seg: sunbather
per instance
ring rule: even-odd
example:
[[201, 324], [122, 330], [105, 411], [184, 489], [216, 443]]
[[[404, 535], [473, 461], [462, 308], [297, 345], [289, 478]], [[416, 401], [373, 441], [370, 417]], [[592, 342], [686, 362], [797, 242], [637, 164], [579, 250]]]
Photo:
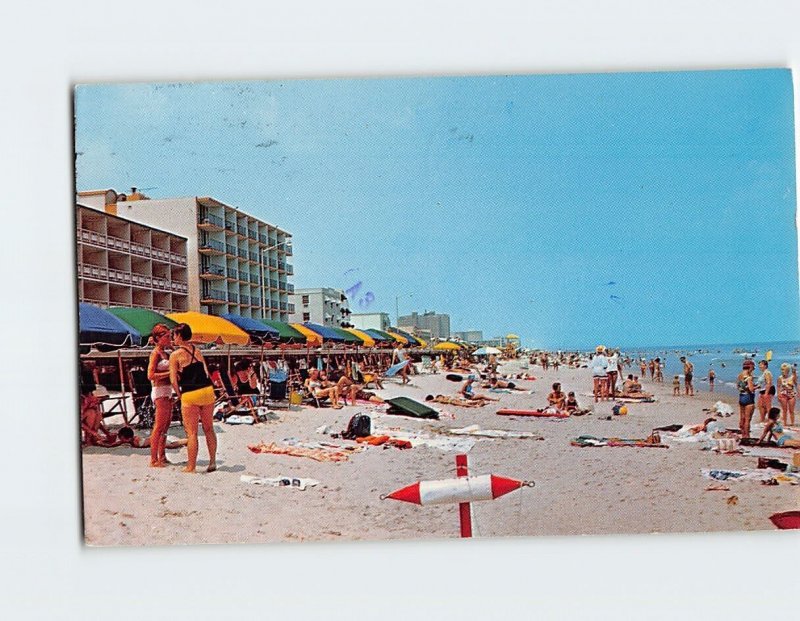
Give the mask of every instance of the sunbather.
[[464, 399], [479, 401], [499, 401], [499, 399], [492, 398], [482, 394], [474, 392], [473, 385], [477, 378], [475, 375], [469, 375], [459, 392]]
[[[81, 395], [80, 417], [82, 436], [82, 442], [87, 445], [97, 444], [101, 441], [109, 436], [109, 432], [103, 422], [103, 414], [99, 399], [93, 393]], [[101, 432], [103, 437], [100, 437]]]
[[468, 408], [475, 408], [484, 407], [485, 401], [464, 399], [460, 398], [439, 394], [437, 395], [427, 395], [425, 401], [451, 405]]
[[[151, 438], [148, 436], [137, 436], [132, 428], [128, 426], [123, 426], [116, 432], [110, 432], [106, 438], [98, 442], [96, 445], [104, 447], [111, 448], [123, 445], [128, 445], [134, 448], [151, 448]], [[170, 449], [175, 449], [188, 445], [188, 440], [175, 438], [171, 439], [165, 438], [164, 447]]]
[[492, 379], [490, 377], [489, 381], [481, 383], [481, 387], [491, 389], [495, 388], [522, 391], [526, 389], [518, 387], [514, 382], [496, 378]]
[[561, 385], [558, 381], [552, 384], [552, 392], [548, 394], [547, 400], [549, 406], [554, 407], [559, 411], [565, 409], [566, 400], [566, 396], [561, 389]]
[[256, 398], [259, 393], [258, 380], [253, 364], [247, 358], [234, 363], [234, 373], [230, 375], [232, 387], [239, 398], [234, 403], [234, 405], [240, 405], [248, 409], [251, 415], [255, 415]]
[[331, 402], [333, 409], [341, 409], [342, 407], [339, 403], [339, 391], [336, 385], [324, 386], [323, 382], [320, 376], [320, 371], [312, 368], [309, 372], [309, 376], [304, 383], [305, 388], [315, 397], [318, 399], [329, 397]]
[[623, 388], [622, 392], [619, 396], [623, 398], [634, 399], [652, 399], [654, 395], [642, 392], [641, 384], [636, 380], [631, 373], [623, 383]]

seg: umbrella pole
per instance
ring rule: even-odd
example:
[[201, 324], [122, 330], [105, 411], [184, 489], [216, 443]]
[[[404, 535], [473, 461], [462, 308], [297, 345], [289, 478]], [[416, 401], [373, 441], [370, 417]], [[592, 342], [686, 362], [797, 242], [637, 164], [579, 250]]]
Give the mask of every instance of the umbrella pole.
[[120, 382], [122, 398], [121, 400], [123, 413], [123, 418], [127, 427], [128, 421], [126, 399], [126, 388], [124, 378], [124, 367], [120, 351], [117, 349], [118, 365], [120, 378]]
[[231, 365], [231, 356], [230, 352], [231, 348], [231, 344], [229, 343], [227, 347], [227, 359], [226, 364], [227, 362], [227, 372], [230, 377]]

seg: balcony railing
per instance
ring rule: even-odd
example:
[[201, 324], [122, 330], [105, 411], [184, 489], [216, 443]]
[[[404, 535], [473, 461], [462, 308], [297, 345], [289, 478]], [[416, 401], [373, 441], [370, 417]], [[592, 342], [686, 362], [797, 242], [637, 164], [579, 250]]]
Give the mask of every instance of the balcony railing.
[[279, 281], [274, 279], [271, 279], [269, 280], [271, 288], [276, 289], [276, 291], [279, 287]]
[[247, 237], [248, 235], [248, 230], [246, 226], [238, 225], [237, 226], [237, 233], [242, 236]]
[[250, 261], [257, 263], [259, 262], [259, 257], [258, 253], [249, 252], [249, 257]]
[[278, 268], [278, 263], [277, 259], [270, 258], [269, 260], [269, 264], [271, 268], [276, 269]]
[[122, 252], [130, 252], [130, 242], [127, 240], [113, 236], [109, 235], [107, 237], [107, 248], [118, 250]]
[[216, 226], [223, 229], [225, 224], [223, 219], [217, 216], [209, 214], [202, 214], [202, 213], [198, 215], [198, 224], [208, 224]]
[[290, 293], [294, 293], [295, 289], [294, 285], [290, 283], [287, 283], [287, 291]]
[[209, 265], [201, 267], [201, 274], [211, 274], [221, 276], [225, 276], [225, 270], [221, 266]]
[[174, 281], [160, 277], [153, 277], [113, 268], [105, 268], [88, 264], [78, 264], [78, 272], [81, 276], [114, 284], [132, 285], [136, 287], [183, 293], [188, 292], [188, 283], [180, 281]]
[[250, 297], [246, 295], [240, 294], [240, 304], [247, 305], [251, 304], [250, 303]]
[[251, 297], [251, 305], [256, 306], [261, 306], [261, 298], [259, 297]]
[[250, 274], [250, 275], [249, 279], [252, 284], [260, 284], [260, 279], [259, 275], [255, 274]]
[[233, 279], [238, 280], [239, 276], [239, 272], [236, 269], [228, 268], [227, 273], [227, 277]]
[[227, 298], [229, 302], [238, 303], [239, 299], [239, 295], [237, 293], [229, 292], [228, 291]]
[[202, 299], [209, 299], [222, 301], [226, 301], [226, 296], [225, 292], [219, 290], [213, 289], [206, 289], [208, 290], [203, 290]]
[[205, 249], [209, 249], [214, 250], [221, 252], [225, 252], [225, 245], [219, 241], [213, 240], [208, 240], [201, 242], [200, 247], [201, 250]]
[[248, 259], [249, 255], [247, 250], [240, 247], [237, 251], [238, 256], [241, 258]]
[[235, 256], [237, 255], [237, 251], [236, 247], [230, 244], [225, 244], [225, 249], [226, 253]]
[[231, 222], [225, 221], [224, 223], [224, 227], [225, 229], [235, 233], [236, 231], [236, 224]]

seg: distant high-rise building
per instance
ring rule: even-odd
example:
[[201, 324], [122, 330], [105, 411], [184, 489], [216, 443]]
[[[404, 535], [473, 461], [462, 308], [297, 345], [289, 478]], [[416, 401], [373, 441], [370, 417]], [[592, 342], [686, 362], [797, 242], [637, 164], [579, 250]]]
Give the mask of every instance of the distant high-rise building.
[[380, 312], [376, 313], [355, 313], [350, 315], [350, 323], [352, 323], [354, 327], [361, 330], [374, 329], [385, 331], [390, 327], [390, 319], [388, 313]]
[[421, 315], [416, 312], [406, 316], [400, 316], [398, 320], [398, 327], [402, 329], [407, 328], [420, 328], [425, 330], [429, 330], [432, 338], [437, 338], [446, 339], [450, 338], [450, 316], [447, 314], [438, 314], [433, 311], [426, 311]]
[[285, 261], [292, 253], [290, 233], [210, 197], [194, 197], [151, 199], [133, 189], [129, 195], [118, 194], [113, 190], [78, 192], [78, 201], [132, 221], [163, 230], [186, 239], [188, 309], [215, 315], [231, 313], [254, 319], [264, 318], [286, 321], [293, 310], [287, 297], [295, 290], [289, 279], [293, 273], [293, 266]]
[[479, 342], [483, 340], [483, 334], [481, 330], [466, 330], [468, 331], [453, 332], [452, 336], [466, 342], [471, 343], [475, 343]]
[[289, 298], [295, 309], [294, 313], [290, 314], [289, 321], [296, 323], [310, 322], [331, 327], [339, 327], [350, 324], [350, 317], [351, 313], [348, 306], [348, 300], [343, 291], [331, 288], [297, 289]]

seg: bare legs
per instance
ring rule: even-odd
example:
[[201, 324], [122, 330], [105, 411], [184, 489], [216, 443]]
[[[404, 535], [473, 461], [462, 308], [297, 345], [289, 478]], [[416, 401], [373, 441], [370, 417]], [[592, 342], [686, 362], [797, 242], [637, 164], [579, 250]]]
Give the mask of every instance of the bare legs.
[[795, 408], [796, 400], [795, 396], [787, 397], [780, 397], [779, 395], [778, 399], [781, 406], [784, 424], [788, 426], [794, 426], [795, 420], [794, 412]]
[[206, 472], [213, 472], [216, 468], [216, 453], [217, 441], [213, 426], [213, 404], [201, 406], [183, 404], [182, 409], [182, 416], [183, 424], [187, 437], [187, 443], [188, 461], [187, 466], [181, 471], [191, 473], [195, 472], [198, 453], [198, 426], [202, 424], [209, 454], [209, 464]]
[[160, 398], [155, 400], [155, 420], [150, 437], [151, 467], [165, 467], [167, 462], [165, 453], [166, 437], [171, 420], [172, 410], [172, 399], [168, 397], [166, 398]]
[[742, 439], [750, 438], [750, 426], [755, 407], [755, 404], [743, 405], [740, 404], [740, 431]]

